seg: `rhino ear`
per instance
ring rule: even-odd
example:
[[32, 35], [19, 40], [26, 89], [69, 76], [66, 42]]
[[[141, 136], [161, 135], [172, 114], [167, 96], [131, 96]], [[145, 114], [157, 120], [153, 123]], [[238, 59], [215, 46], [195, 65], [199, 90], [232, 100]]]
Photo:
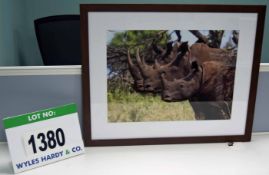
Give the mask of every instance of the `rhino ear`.
[[196, 73], [199, 69], [199, 67], [197, 61], [193, 61], [191, 64], [191, 69], [195, 71]]
[[179, 51], [183, 53], [185, 53], [189, 50], [188, 41], [186, 42], [182, 42], [179, 47], [178, 50]]

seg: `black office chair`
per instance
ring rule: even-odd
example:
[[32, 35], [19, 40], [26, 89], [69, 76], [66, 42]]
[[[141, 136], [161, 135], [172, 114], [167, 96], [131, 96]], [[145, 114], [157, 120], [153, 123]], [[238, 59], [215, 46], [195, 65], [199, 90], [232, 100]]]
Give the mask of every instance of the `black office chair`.
[[81, 54], [80, 31], [80, 15], [59, 15], [57, 16], [51, 16], [38, 19], [34, 20], [36, 35], [39, 47], [44, 64], [45, 65], [81, 65]]

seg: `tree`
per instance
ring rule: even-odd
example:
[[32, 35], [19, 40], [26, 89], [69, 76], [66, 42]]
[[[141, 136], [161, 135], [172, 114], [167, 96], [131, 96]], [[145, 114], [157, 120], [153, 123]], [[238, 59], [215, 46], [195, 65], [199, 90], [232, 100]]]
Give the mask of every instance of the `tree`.
[[[114, 33], [113, 37], [107, 46], [107, 65], [108, 86], [109, 90], [114, 90], [118, 88], [128, 90], [133, 89], [129, 87], [132, 83], [132, 78], [129, 73], [127, 61], [127, 50], [129, 50], [134, 63], [136, 63], [135, 56], [136, 49], [139, 48], [141, 57], [143, 57], [147, 64], [154, 64], [155, 59], [163, 59], [169, 55], [171, 50], [174, 43], [171, 39], [172, 33], [175, 33], [177, 37], [177, 41], [181, 42], [181, 37], [180, 30], [169, 31], [165, 30], [128, 30], [124, 31], [108, 31]], [[204, 32], [197, 30], [188, 30], [197, 38], [197, 42], [204, 43], [213, 48], [220, 48], [224, 33], [224, 30], [208, 30], [208, 34], [205, 35]], [[237, 48], [238, 41], [239, 31], [232, 31], [232, 42], [234, 42]], [[227, 45], [227, 49], [234, 49], [234, 47], [231, 47]]]
[[215, 48], [220, 48], [221, 43], [224, 32], [224, 30], [209, 30], [209, 34], [207, 36], [203, 35], [200, 31], [196, 30], [190, 30], [191, 33], [198, 38], [197, 42], [201, 43], [205, 43], [206, 44], [210, 47]]
[[[125, 89], [129, 87], [126, 83], [130, 85], [132, 81], [131, 77], [128, 70], [127, 59], [127, 51], [129, 48], [132, 57], [135, 58], [135, 52], [138, 47], [141, 55], [145, 58], [145, 61], [149, 64], [153, 64], [157, 54], [153, 51], [152, 46], [153, 42], [160, 46], [164, 48], [170, 38], [167, 31], [157, 30], [135, 30], [131, 31], [127, 31], [115, 32], [114, 36], [111, 41], [107, 46], [107, 61], [108, 79], [109, 89], [114, 90], [117, 88], [121, 88]], [[133, 58], [133, 62], [137, 61]]]

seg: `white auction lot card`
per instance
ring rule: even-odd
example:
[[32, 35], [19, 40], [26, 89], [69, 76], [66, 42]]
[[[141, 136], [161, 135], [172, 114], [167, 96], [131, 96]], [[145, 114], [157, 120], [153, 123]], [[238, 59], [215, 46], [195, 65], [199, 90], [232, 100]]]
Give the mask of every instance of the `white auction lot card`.
[[6, 134], [10, 153], [15, 174], [16, 173], [20, 172], [38, 167], [54, 162], [84, 153], [84, 147], [78, 117], [77, 109], [75, 103], [48, 109], [35, 112], [12, 117], [3, 118], [3, 122]]

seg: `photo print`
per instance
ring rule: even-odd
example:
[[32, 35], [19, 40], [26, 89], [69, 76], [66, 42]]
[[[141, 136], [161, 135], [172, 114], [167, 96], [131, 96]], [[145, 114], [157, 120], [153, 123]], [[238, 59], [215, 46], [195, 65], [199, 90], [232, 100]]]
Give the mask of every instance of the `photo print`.
[[132, 122], [165, 121], [212, 120], [227, 120], [231, 119], [235, 75], [239, 34], [239, 30], [107, 30], [107, 82], [108, 122]]

